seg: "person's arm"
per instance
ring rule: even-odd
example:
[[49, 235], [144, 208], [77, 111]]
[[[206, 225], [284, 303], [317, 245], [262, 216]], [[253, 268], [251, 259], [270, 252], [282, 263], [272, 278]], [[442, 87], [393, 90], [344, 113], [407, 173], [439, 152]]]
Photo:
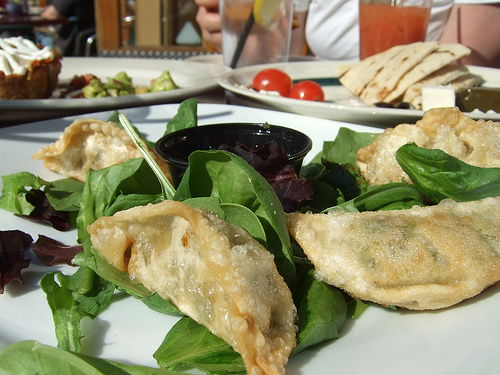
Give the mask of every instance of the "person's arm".
[[58, 11], [53, 5], [48, 5], [41, 14], [41, 17], [51, 20], [57, 19], [61, 17], [61, 15]]
[[219, 0], [195, 0], [195, 2], [199, 7], [196, 18], [201, 30], [203, 41], [212, 47], [218, 52], [222, 51], [221, 19], [219, 11]]
[[[199, 7], [196, 18], [201, 30], [204, 43], [208, 43], [220, 53], [222, 50], [221, 17], [219, 11], [219, 0], [195, 0], [195, 2]], [[301, 55], [303, 52], [306, 45], [305, 32], [305, 25], [307, 14], [307, 12], [296, 12], [295, 15], [296, 19], [295, 20], [296, 26], [292, 29], [292, 34], [290, 52], [291, 55]]]
[[460, 43], [470, 48], [472, 52], [468, 57], [461, 59], [461, 63], [472, 65], [488, 66], [493, 67], [500, 68], [500, 41], [499, 37], [500, 33], [500, 3], [495, 4], [472, 4], [454, 5], [447, 23], [440, 39], [440, 43]]
[[307, 50], [306, 40], [305, 35], [305, 25], [307, 17], [307, 11], [303, 12], [295, 12], [294, 17], [294, 25], [292, 26], [292, 30], [290, 50], [290, 55], [297, 55], [295, 56], [303, 55]]

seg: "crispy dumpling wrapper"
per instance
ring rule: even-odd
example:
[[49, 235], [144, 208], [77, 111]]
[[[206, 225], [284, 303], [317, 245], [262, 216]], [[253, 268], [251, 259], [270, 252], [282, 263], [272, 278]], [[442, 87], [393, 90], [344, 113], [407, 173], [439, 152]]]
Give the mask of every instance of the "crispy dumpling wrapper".
[[371, 144], [358, 150], [356, 157], [358, 166], [365, 180], [372, 185], [379, 185], [391, 182], [398, 182], [403, 180], [411, 184], [411, 180], [398, 163], [395, 156], [398, 149], [407, 143], [414, 142], [420, 147], [431, 149], [440, 149], [448, 154], [457, 158], [468, 164], [484, 168], [500, 167], [500, 123], [491, 121], [481, 120], [476, 121], [461, 112], [456, 108], [435, 108], [426, 112], [422, 119], [413, 124], [401, 124], [393, 128], [386, 128], [383, 133], [379, 134]]
[[272, 255], [258, 242], [243, 229], [229, 224], [205, 210], [192, 208], [184, 203], [173, 201], [164, 201], [158, 204], [138, 207], [116, 213], [113, 217], [101, 217], [88, 227], [93, 246], [103, 254], [113, 266], [122, 271], [127, 271], [131, 279], [142, 284], [152, 292], [156, 292], [186, 314], [224, 340], [240, 353], [249, 374], [283, 374], [289, 355], [296, 342], [295, 322], [296, 311], [289, 288], [277, 270]]
[[500, 280], [500, 196], [476, 201], [462, 203], [446, 200], [435, 206], [420, 207], [404, 210], [352, 213], [341, 211], [331, 211], [327, 214], [305, 214], [297, 213], [287, 214], [287, 222], [290, 234], [297, 241], [314, 265], [317, 277], [327, 283], [342, 289], [355, 298], [385, 305], [394, 305], [415, 310], [446, 308], [474, 296]]
[[[38, 160], [43, 160], [45, 168], [52, 170], [65, 176], [85, 182], [87, 173], [90, 169], [97, 170], [113, 165], [122, 163], [132, 158], [140, 158], [142, 155], [125, 130], [121, 129], [113, 122], [107, 122], [90, 118], [76, 120], [65, 129], [59, 140], [37, 151], [31, 158]], [[153, 150], [149, 150], [151, 154], [170, 180], [170, 173], [164, 161], [155, 154]]]

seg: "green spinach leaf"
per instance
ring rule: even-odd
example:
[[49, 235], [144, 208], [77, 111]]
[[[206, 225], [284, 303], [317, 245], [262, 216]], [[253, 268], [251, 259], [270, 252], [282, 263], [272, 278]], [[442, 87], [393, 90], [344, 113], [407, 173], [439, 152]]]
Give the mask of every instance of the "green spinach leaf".
[[33, 189], [38, 190], [48, 183], [40, 178], [28, 172], [20, 172], [9, 175], [2, 176], [2, 184], [3, 182], [2, 195], [0, 198], [0, 207], [11, 212], [22, 215], [28, 215], [33, 211], [34, 207], [27, 199], [27, 195], [29, 195]]
[[60, 374], [85, 375], [174, 375], [179, 374], [167, 370], [142, 366], [136, 366], [126, 365], [56, 348], [33, 341], [21, 341], [7, 347], [0, 352], [0, 373], [4, 375]]
[[416, 205], [419, 206], [424, 206], [423, 198], [415, 186], [404, 182], [396, 183], [398, 182], [375, 186], [369, 186], [366, 192], [363, 193], [344, 204], [338, 205], [350, 211], [353, 211], [347, 208], [353, 206], [358, 211], [375, 211], [399, 209], [409, 209]]
[[[195, 197], [217, 197], [221, 204], [238, 204], [246, 207], [256, 215], [265, 231], [266, 235], [266, 248], [275, 256], [275, 260], [278, 270], [287, 282], [291, 284], [295, 277], [295, 267], [293, 259], [293, 255], [284, 212], [279, 200], [269, 183], [245, 161], [241, 158], [231, 153], [223, 151], [196, 151], [190, 155], [188, 168], [173, 199], [180, 201]], [[248, 228], [249, 233], [255, 228]]]
[[356, 154], [359, 149], [368, 145], [375, 139], [378, 134], [372, 133], [357, 132], [344, 127], [341, 127], [334, 141], [325, 141], [323, 145], [322, 155], [322, 159], [332, 163], [343, 164], [349, 164], [356, 165]]
[[81, 196], [84, 186], [84, 182], [69, 178], [56, 180], [46, 185], [44, 191], [49, 201], [56, 210], [70, 212], [79, 210]]
[[170, 370], [185, 369], [197, 369], [210, 374], [216, 374], [220, 375], [229, 374], [242, 374], [246, 373], [245, 367], [241, 356], [233, 350], [231, 346], [221, 339], [212, 334], [208, 329], [188, 317], [184, 317], [170, 329], [164, 340], [153, 356], [157, 361], [159, 366]]
[[94, 318], [105, 308], [110, 304], [112, 295], [115, 289], [113, 285], [97, 277], [94, 277], [93, 271], [85, 267], [80, 267], [72, 276], [66, 276], [58, 271], [45, 274], [42, 278], [40, 283], [42, 290], [46, 293], [48, 303], [52, 311], [55, 325], [55, 330], [59, 348], [76, 352], [81, 351], [81, 333], [80, 322], [82, 318], [87, 317]]
[[175, 131], [183, 129], [197, 126], [198, 121], [197, 112], [197, 100], [194, 98], [189, 98], [180, 103], [176, 114], [167, 124], [165, 135]]
[[297, 287], [294, 293], [294, 300], [297, 307], [299, 319], [298, 324], [297, 345], [292, 352], [293, 356], [308, 347], [329, 340], [335, 339], [339, 337], [339, 333], [345, 322], [347, 317], [347, 305], [345, 297], [339, 290], [328, 285], [316, 279], [313, 274], [314, 270], [310, 269], [303, 272], [297, 282]]
[[[82, 245], [84, 252], [78, 255], [74, 259], [75, 264], [87, 266], [92, 269], [102, 278], [109, 281], [136, 298], [148, 297], [151, 293], [143, 286], [132, 282], [127, 273], [120, 271], [114, 267], [103, 257], [101, 253], [93, 248], [90, 238], [86, 228], [101, 216], [110, 216], [119, 211], [150, 203], [156, 203], [162, 200], [160, 183], [145, 160], [141, 158], [128, 160], [124, 163], [88, 173], [86, 182], [81, 201], [81, 206], [77, 220], [79, 241]], [[163, 310], [168, 311], [173, 307], [165, 300]]]
[[396, 159], [403, 169], [409, 176], [419, 191], [433, 203], [437, 203], [446, 198], [451, 198], [459, 202], [471, 201], [500, 195], [500, 168], [482, 168], [470, 165], [438, 149], [427, 149], [417, 146], [414, 142], [400, 147], [396, 153]]

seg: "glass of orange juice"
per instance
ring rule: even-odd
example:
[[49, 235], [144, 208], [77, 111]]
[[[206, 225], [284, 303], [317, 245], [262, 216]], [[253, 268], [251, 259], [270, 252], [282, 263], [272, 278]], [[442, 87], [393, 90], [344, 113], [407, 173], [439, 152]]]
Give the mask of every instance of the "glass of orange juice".
[[360, 53], [360, 59], [382, 52], [393, 46], [425, 41], [428, 26], [430, 18], [430, 13], [433, 1], [431, 0], [359, 0]]
[[[254, 0], [220, 0], [219, 7], [221, 16], [222, 36], [222, 52], [225, 65], [234, 68], [258, 64], [284, 62], [288, 61], [289, 54], [293, 12], [292, 7], [292, 0]], [[250, 16], [254, 9], [254, 5], [258, 7], [259, 14], [249, 22]], [[259, 15], [265, 18], [266, 22], [262, 21]]]

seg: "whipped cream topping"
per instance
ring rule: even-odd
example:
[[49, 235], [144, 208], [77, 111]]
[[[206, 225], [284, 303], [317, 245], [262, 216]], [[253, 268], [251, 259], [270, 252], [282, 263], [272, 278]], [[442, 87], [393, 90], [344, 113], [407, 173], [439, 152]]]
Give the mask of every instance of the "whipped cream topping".
[[0, 38], [0, 71], [3, 71], [7, 75], [15, 74], [22, 75], [26, 74], [28, 68], [33, 61], [50, 59], [49, 60], [55, 59], [53, 50], [49, 47], [38, 48], [36, 44], [30, 40], [17, 36], [19, 37]]

